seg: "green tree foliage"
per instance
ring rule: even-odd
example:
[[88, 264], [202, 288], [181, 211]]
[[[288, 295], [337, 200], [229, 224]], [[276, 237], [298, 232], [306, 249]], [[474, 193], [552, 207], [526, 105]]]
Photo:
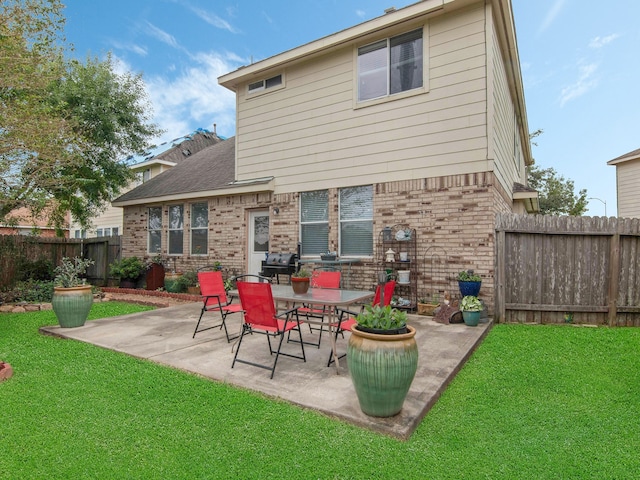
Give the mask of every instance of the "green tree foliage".
[[537, 190], [539, 194], [540, 213], [544, 215], [567, 215], [578, 216], [583, 215], [587, 207], [587, 190], [582, 188], [577, 195], [574, 192], [574, 182], [571, 180], [567, 180], [562, 176], [558, 174], [554, 168], [542, 169], [533, 164], [528, 171], [528, 182], [529, 186]]
[[148, 140], [161, 132], [156, 126], [148, 123], [150, 110], [141, 76], [116, 73], [111, 57], [103, 61], [89, 58], [85, 63], [65, 60], [63, 54], [64, 39], [61, 34], [64, 22], [61, 12], [63, 8], [59, 0], [6, 0], [0, 6], [0, 222], [9, 223], [16, 209], [25, 208], [36, 218], [46, 212], [50, 224], [56, 226], [60, 232], [67, 224], [67, 211], [86, 228], [92, 218], [131, 178], [130, 168], [121, 160], [149, 148]]

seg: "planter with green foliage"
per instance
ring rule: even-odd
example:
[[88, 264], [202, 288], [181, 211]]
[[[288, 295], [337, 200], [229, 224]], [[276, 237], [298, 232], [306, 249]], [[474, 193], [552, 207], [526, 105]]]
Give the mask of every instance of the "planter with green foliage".
[[471, 326], [477, 326], [479, 322], [484, 306], [476, 296], [469, 295], [464, 297], [461, 301], [460, 306], [460, 310], [462, 313], [463, 319], [466, 325]]
[[66, 328], [78, 327], [84, 325], [87, 318], [93, 302], [92, 286], [86, 283], [81, 277], [85, 274], [88, 267], [95, 261], [76, 257], [72, 259], [64, 257], [60, 265], [55, 268], [54, 289], [54, 293], [52, 299], [52, 307], [61, 327]]
[[308, 269], [301, 268], [291, 276], [291, 282], [294, 293], [299, 294], [303, 294], [307, 293], [310, 285], [311, 273]]
[[407, 316], [406, 312], [390, 307], [369, 306], [356, 318], [357, 324], [352, 327], [347, 352], [347, 361], [353, 384], [357, 394], [361, 410], [368, 415], [378, 417], [389, 417], [397, 414], [401, 410], [417, 369], [418, 351], [415, 335], [415, 328], [406, 324]]
[[110, 276], [120, 279], [120, 288], [135, 288], [138, 280], [146, 271], [147, 267], [143, 260], [135, 256], [123, 258], [114, 262], [110, 266]]
[[473, 270], [466, 270], [459, 273], [457, 278], [460, 292], [462, 297], [467, 296], [478, 296], [481, 286], [481, 277], [476, 274], [475, 275]]

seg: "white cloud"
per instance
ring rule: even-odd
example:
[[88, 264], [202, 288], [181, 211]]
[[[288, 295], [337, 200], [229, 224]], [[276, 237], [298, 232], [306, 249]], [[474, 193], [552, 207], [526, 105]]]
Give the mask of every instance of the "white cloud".
[[157, 27], [149, 22], [145, 22], [147, 27], [146, 30], [148, 34], [155, 38], [159, 41], [175, 48], [179, 48], [178, 43], [174, 36], [168, 33]]
[[554, 21], [562, 9], [564, 5], [566, 0], [556, 0], [549, 11], [548, 11], [546, 16], [543, 22], [538, 31], [538, 35], [539, 34], [545, 31]]
[[568, 102], [577, 98], [585, 94], [597, 86], [598, 80], [594, 76], [598, 68], [598, 64], [592, 63], [580, 67], [580, 74], [578, 80], [574, 83], [562, 89], [560, 97], [560, 105], [563, 106]]
[[603, 37], [598, 36], [592, 39], [589, 44], [589, 47], [596, 49], [601, 48], [619, 38], [621, 36], [618, 34], [612, 34], [607, 36]]
[[366, 12], [363, 10], [358, 9], [355, 13], [357, 14], [355, 15], [361, 18], [364, 18], [366, 16]]
[[119, 49], [133, 52], [140, 56], [144, 57], [148, 55], [148, 51], [145, 47], [132, 43], [123, 43], [116, 40], [112, 40], [111, 43], [113, 47]]
[[194, 7], [190, 7], [193, 12], [204, 21], [217, 28], [228, 31], [232, 33], [237, 33], [239, 32], [226, 21], [214, 14], [208, 12], [202, 9]]
[[212, 129], [213, 122], [217, 124], [217, 130], [220, 135], [231, 136], [235, 131], [235, 94], [223, 87], [218, 85], [217, 78], [237, 68], [238, 64], [216, 53], [200, 53], [193, 56], [193, 64], [175, 78], [169, 79], [160, 76], [152, 77], [145, 82], [154, 108], [154, 120], [159, 126], [167, 131], [159, 141], [168, 140], [185, 134], [198, 127]]

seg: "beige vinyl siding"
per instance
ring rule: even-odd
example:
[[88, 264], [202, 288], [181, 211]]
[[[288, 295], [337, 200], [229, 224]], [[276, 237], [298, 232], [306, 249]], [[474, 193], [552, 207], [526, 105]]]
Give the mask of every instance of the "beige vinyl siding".
[[619, 217], [628, 218], [640, 218], [640, 192], [638, 187], [640, 184], [640, 160], [633, 160], [620, 163], [616, 165], [617, 187], [617, 208]]
[[500, 52], [497, 34], [492, 25], [490, 30], [491, 34], [488, 41], [491, 49], [491, 63], [492, 68], [491, 83], [491, 95], [493, 103], [490, 110], [491, 114], [492, 149], [491, 149], [494, 160], [494, 172], [498, 180], [507, 192], [512, 192], [514, 182], [526, 183], [522, 150], [519, 139], [514, 104], [510, 94], [504, 62]]
[[[308, 62], [289, 66], [284, 71], [287, 88], [247, 98], [246, 85], [238, 90], [237, 180], [276, 176], [276, 193], [280, 193], [436, 176], [487, 171], [486, 80], [485, 57], [484, 8], [479, 7], [432, 19], [424, 28], [427, 79], [425, 93], [405, 96], [354, 109], [356, 45], [350, 45]], [[379, 37], [371, 38], [368, 42], [416, 29], [416, 24], [412, 23]]]

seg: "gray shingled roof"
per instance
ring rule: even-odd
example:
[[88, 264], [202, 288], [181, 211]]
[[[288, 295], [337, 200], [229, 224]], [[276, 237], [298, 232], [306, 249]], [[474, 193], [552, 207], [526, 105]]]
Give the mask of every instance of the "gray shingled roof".
[[149, 199], [170, 195], [189, 194], [202, 191], [203, 192], [229, 187], [229, 183], [234, 181], [235, 163], [235, 136], [193, 154], [172, 168], [156, 176], [139, 186], [115, 199], [112, 203]]

